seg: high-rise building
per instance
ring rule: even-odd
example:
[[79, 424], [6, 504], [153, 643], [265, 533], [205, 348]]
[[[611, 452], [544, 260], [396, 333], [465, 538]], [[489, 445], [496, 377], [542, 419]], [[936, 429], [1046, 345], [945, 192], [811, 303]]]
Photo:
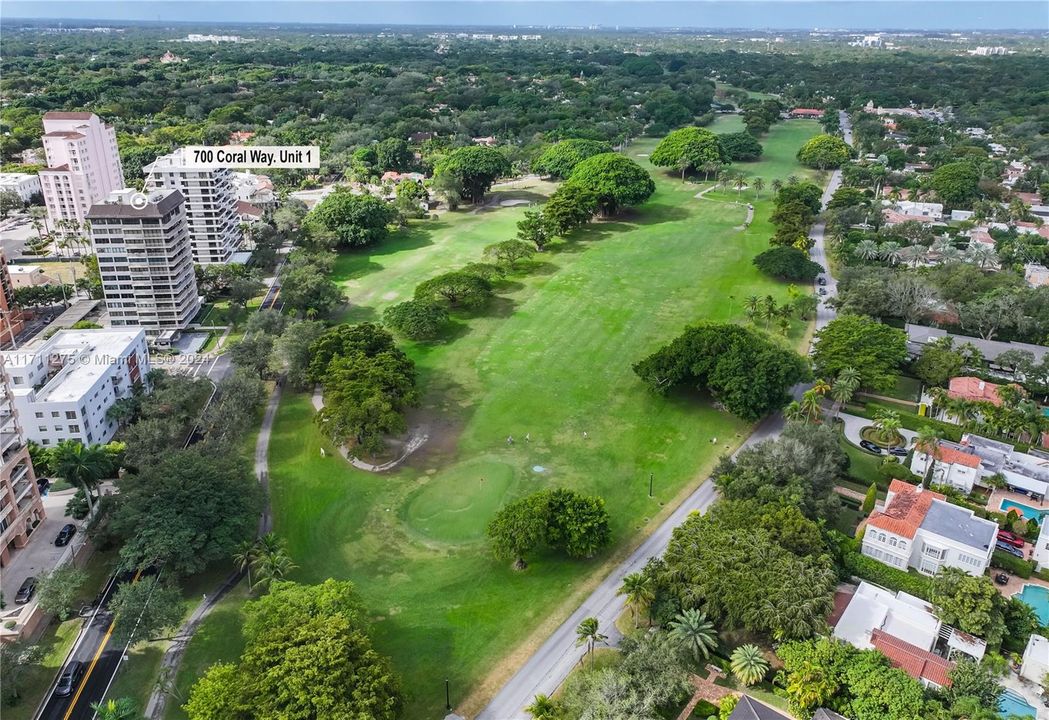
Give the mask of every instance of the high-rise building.
[[106, 200], [91, 207], [87, 214], [91, 227], [91, 238], [97, 257], [111, 327], [140, 327], [154, 340], [164, 342], [174, 338], [186, 327], [199, 311], [200, 303], [195, 277], [184, 199], [179, 190], [160, 190], [144, 195], [130, 188], [112, 193]]
[[105, 124], [92, 112], [47, 112], [43, 118], [43, 145], [47, 167], [39, 172], [42, 190], [49, 217], [53, 226], [60, 221], [73, 221], [82, 223], [90, 206], [124, 186], [123, 173], [113, 127]]
[[0, 249], [0, 348], [14, 347], [17, 336], [24, 328], [24, 321], [22, 309], [15, 303], [14, 288], [8, 268], [8, 263], [5, 253]]
[[201, 264], [227, 263], [241, 242], [232, 170], [226, 168], [212, 169], [186, 167], [184, 148], [160, 157], [144, 169], [147, 189], [176, 189], [184, 196], [194, 262]]
[[44, 510], [28, 450], [19, 422], [8, 377], [2, 363], [0, 363], [0, 567], [6, 567], [11, 559], [11, 550], [25, 547], [35, 527], [44, 519]]

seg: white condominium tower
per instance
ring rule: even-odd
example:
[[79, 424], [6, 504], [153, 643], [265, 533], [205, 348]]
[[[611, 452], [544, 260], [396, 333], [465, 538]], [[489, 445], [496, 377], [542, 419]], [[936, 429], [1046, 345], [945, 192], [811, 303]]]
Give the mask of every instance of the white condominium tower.
[[233, 172], [227, 168], [203, 169], [186, 167], [184, 148], [160, 157], [144, 169], [147, 189], [176, 189], [185, 197], [186, 211], [194, 262], [201, 264], [227, 263], [240, 244], [241, 237], [236, 206], [237, 200], [233, 184]]
[[61, 220], [82, 223], [90, 206], [104, 199], [112, 192], [124, 186], [123, 173], [113, 127], [105, 124], [92, 112], [47, 112], [43, 118], [43, 144], [47, 167], [39, 172], [40, 181], [49, 218], [53, 225]]
[[178, 190], [154, 191], [145, 196], [130, 188], [113, 192], [104, 202], [93, 205], [87, 214], [91, 227], [91, 239], [96, 251], [111, 327], [141, 327], [151, 339], [167, 340], [176, 337], [198, 313], [200, 308], [183, 197]]

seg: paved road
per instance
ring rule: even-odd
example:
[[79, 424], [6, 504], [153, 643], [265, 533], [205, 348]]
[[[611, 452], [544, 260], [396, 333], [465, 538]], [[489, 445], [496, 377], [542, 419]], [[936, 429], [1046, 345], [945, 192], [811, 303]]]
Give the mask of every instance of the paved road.
[[118, 667], [125, 648], [124, 644], [116, 645], [111, 638], [113, 619], [108, 607], [113, 591], [118, 584], [131, 580], [130, 575], [112, 577], [104, 589], [97, 607], [86, 623], [63, 669], [73, 661], [84, 662], [85, 673], [78, 687], [70, 697], [61, 698], [54, 695], [54, 682], [48, 691], [45, 702], [36, 716], [37, 720], [91, 720], [95, 714], [90, 705], [103, 697]]
[[[575, 628], [585, 617], [596, 617], [602, 630], [613, 644], [620, 638], [614, 622], [624, 610], [624, 598], [616, 595], [624, 576], [642, 569], [649, 559], [661, 555], [669, 543], [674, 529], [692, 513], [705, 511], [717, 497], [712, 481], [708, 479], [680, 506], [619, 566], [610, 573], [576, 611], [569, 616], [528, 660], [480, 713], [476, 720], [525, 720], [530, 716], [522, 710], [539, 694], [552, 695], [582, 658], [584, 649], [576, 646]], [[811, 237], [815, 240], [811, 258], [826, 268], [828, 298], [836, 294], [836, 282], [829, 271], [824, 240], [824, 227], [821, 222], [812, 229]], [[763, 420], [740, 448], [747, 447], [778, 436], [784, 427], [783, 417], [778, 414]], [[821, 302], [815, 322], [817, 330], [826, 325], [835, 315], [834, 310]], [[840, 171], [834, 172], [823, 195], [824, 206], [841, 183]], [[851, 142], [851, 129], [847, 117], [842, 112], [842, 128], [846, 140]], [[806, 387], [798, 386], [792, 389], [794, 396], [799, 397]]]

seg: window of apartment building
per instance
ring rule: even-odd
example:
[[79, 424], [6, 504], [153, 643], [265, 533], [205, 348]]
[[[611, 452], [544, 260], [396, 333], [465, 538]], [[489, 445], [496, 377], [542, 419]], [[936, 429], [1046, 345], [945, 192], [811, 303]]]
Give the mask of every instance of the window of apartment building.
[[41, 425], [43, 426], [38, 426], [38, 431], [41, 432], [47, 432], [47, 426], [45, 426]]
[[61, 425], [54, 425], [54, 429], [56, 432], [60, 432], [63, 430], [63, 426]]
[[24, 380], [22, 376], [12, 376], [12, 383], [16, 385], [20, 385], [23, 384]]
[[38, 412], [35, 412], [35, 417], [38, 419], [42, 419], [44, 416], [43, 412]]
[[76, 419], [77, 415], [75, 411], [66, 411], [65, 414], [66, 419]]
[[60, 413], [57, 411], [52, 411], [51, 413], [51, 417], [54, 418], [56, 418], [60, 417]]
[[71, 433], [79, 433], [80, 431], [80, 426], [76, 424], [72, 424], [68, 426], [68, 431]]
[[45, 438], [41, 440], [42, 445], [50, 445], [50, 440]]

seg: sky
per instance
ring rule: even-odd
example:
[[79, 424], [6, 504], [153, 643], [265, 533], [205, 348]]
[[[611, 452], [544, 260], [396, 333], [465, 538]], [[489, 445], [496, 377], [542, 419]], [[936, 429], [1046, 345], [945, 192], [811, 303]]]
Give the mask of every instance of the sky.
[[113, 0], [107, 2], [55, 0], [0, 0], [0, 20], [22, 18], [149, 22], [227, 23], [240, 22], [282, 24], [315, 23], [329, 24], [479, 26], [548, 25], [562, 26], [649, 27], [786, 29], [1039, 30], [1049, 32], [1049, 0], [807, 0], [575, 0], [490, 1], [474, 0], [233, 0], [164, 2]]

